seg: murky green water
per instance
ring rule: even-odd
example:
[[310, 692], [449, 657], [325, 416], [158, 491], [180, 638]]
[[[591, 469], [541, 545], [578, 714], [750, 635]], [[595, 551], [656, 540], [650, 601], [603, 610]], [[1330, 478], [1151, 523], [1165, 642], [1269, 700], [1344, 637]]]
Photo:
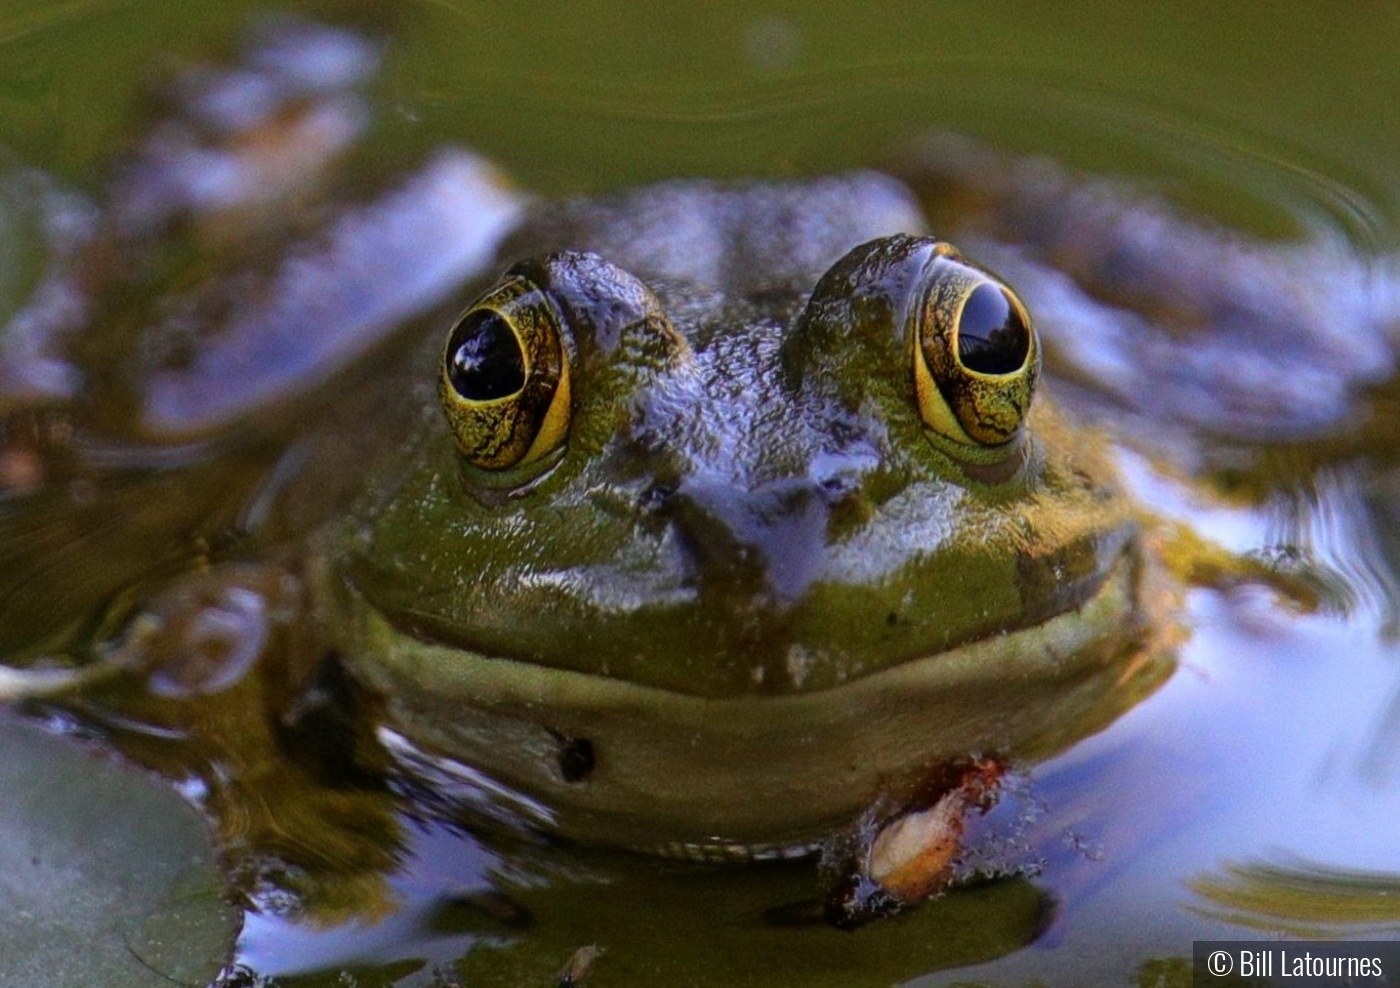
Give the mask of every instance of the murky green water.
[[[997, 858], [1018, 864], [1018, 875], [961, 889], [905, 916], [852, 933], [765, 924], [763, 908], [811, 894], [811, 870], [788, 866], [736, 871], [659, 863], [574, 848], [521, 849], [437, 823], [412, 793], [337, 789], [294, 765], [273, 769], [228, 745], [261, 684], [199, 700], [193, 740], [125, 726], [120, 717], [163, 723], [166, 702], [116, 693], [85, 711], [130, 758], [164, 772], [218, 820], [232, 890], [245, 911], [231, 985], [546, 984], [581, 945], [604, 946], [588, 984], [599, 985], [1186, 984], [1191, 940], [1234, 936], [1400, 936], [1400, 648], [1396, 645], [1400, 507], [1394, 385], [1387, 380], [1400, 310], [1400, 75], [1393, 52], [1400, 10], [1384, 5], [1069, 4], [1032, 10], [974, 4], [716, 4], [662, 8], [543, 3], [189, 4], [10, 0], [0, 12], [0, 164], [37, 169], [57, 187], [99, 202], [115, 159], [145, 134], [161, 111], [150, 89], [233, 42], [256, 15], [291, 10], [349, 25], [384, 42], [360, 168], [377, 176], [410, 171], [442, 144], [466, 144], [500, 163], [523, 187], [545, 193], [589, 192], [679, 175], [786, 176], [909, 162], [930, 134], [953, 132], [1121, 181], [1125, 195], [1160, 195], [1179, 209], [1271, 242], [1332, 243], [1345, 257], [1335, 303], [1342, 324], [1358, 307], [1383, 314], [1374, 336], [1334, 339], [1336, 392], [1308, 385], [1288, 404], [1249, 405], [1250, 386], [1226, 387], [1264, 367], [1248, 349], [1211, 354], [1222, 389], [1196, 396], [1181, 385], [1213, 377], [1177, 366], [1105, 387], [1114, 367], [1076, 337], [1075, 311], [1058, 305], [1052, 285], [1022, 286], [1041, 315], [1062, 392], [1080, 411], [1147, 438], [1148, 453], [1123, 453], [1131, 485], [1147, 504], [1236, 549], [1309, 562], [1321, 574], [1322, 606], [1307, 614], [1254, 587], [1193, 591], [1180, 669], [1164, 689], [1106, 731], [1034, 770], [991, 821]], [[101, 623], [43, 580], [17, 587], [3, 589], [13, 620], [0, 639], [19, 656]], [[295, 817], [238, 825], [240, 769], [274, 775], [266, 791], [316, 792]], [[21, 304], [42, 259], [0, 243], [0, 315]], [[943, 216], [960, 240], [997, 239]], [[113, 494], [107, 524], [140, 506]], [[0, 558], [32, 558], [12, 535]], [[211, 763], [226, 774], [213, 783], [190, 768]], [[0, 511], [31, 510], [12, 498]]]

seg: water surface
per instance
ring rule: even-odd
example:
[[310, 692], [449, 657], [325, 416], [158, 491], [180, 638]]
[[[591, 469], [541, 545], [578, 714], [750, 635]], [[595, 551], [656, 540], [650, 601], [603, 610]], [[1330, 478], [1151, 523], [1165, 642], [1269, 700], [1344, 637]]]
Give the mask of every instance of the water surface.
[[[160, 114], [160, 81], [231, 45], [260, 18], [291, 12], [347, 24], [373, 42], [377, 68], [367, 93], [367, 138], [356, 151], [367, 174], [409, 172], [444, 144], [471, 146], [539, 193], [592, 192], [676, 175], [789, 176], [917, 161], [933, 135], [967, 134], [1002, 150], [1117, 179], [1123, 190], [1267, 243], [1296, 245], [1337, 262], [1312, 269], [1334, 286], [1340, 333], [1327, 377], [1254, 405], [1239, 380], [1270, 365], [1247, 347], [1221, 351], [1205, 393], [1186, 395], [1169, 372], [1114, 378], [1128, 358], [1088, 332], [1096, 313], [1062, 302], [1051, 283], [1023, 285], [1051, 346], [1051, 383], [1076, 410], [1122, 432], [1130, 485], [1148, 506], [1230, 546], [1320, 573], [1317, 605], [1307, 609], [1256, 586], [1192, 591], [1180, 669], [1167, 686], [1104, 733], [1028, 773], [992, 820], [989, 858], [1015, 874], [964, 888], [907, 916], [848, 935], [820, 928], [772, 928], [758, 918], [765, 905], [810, 894], [811, 873], [799, 867], [717, 871], [568, 848], [515, 857], [512, 846], [435, 823], [403, 792], [319, 799], [317, 813], [376, 820], [382, 828], [347, 846], [326, 845], [324, 818], [283, 835], [287, 860], [329, 862], [389, 879], [317, 897], [317, 874], [239, 857], [238, 840], [268, 839], [264, 832], [220, 826], [244, 927], [227, 984], [545, 984], [578, 946], [604, 945], [589, 984], [1107, 984], [1181, 983], [1193, 938], [1400, 936], [1400, 653], [1395, 645], [1400, 511], [1392, 372], [1400, 221], [1400, 77], [1392, 52], [1400, 15], [1391, 5], [1068, 4], [1030, 11], [944, 3], [825, 5], [728, 3], [639, 10], [627, 5], [424, 2], [399, 5], [22, 1], [0, 13], [0, 163], [33, 170], [52, 195], [73, 196], [73, 224], [101, 202], [114, 165]], [[229, 796], [182, 773], [191, 752], [134, 729], [123, 750], [165, 771], [217, 819]], [[33, 635], [48, 644], [91, 632], [94, 620], [49, 591], [32, 594]], [[0, 245], [0, 314], [20, 304], [43, 259]], [[998, 251], [997, 237], [940, 216], [958, 238]], [[208, 736], [224, 731], [233, 700], [208, 700]], [[108, 504], [114, 525], [142, 509], [117, 497]], [[24, 634], [12, 626], [3, 640], [18, 656]], [[212, 509], [190, 504], [191, 532]], [[290, 767], [285, 785], [314, 787]]]

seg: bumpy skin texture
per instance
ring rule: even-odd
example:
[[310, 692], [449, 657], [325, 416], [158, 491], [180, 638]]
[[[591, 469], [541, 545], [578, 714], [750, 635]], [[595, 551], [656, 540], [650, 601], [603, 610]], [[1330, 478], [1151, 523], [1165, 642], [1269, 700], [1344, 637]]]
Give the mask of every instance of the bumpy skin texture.
[[[319, 594], [357, 674], [384, 694], [389, 719], [428, 749], [463, 759], [543, 803], [553, 824], [570, 833], [618, 841], [783, 847], [815, 838], [936, 761], [975, 749], [1041, 753], [1101, 724], [1142, 692], [1114, 679], [1141, 632], [1136, 527], [1095, 444], [1072, 440], [1044, 402], [980, 463], [961, 459], [922, 410], [914, 370], [921, 312], [933, 308], [925, 280], [936, 242], [915, 235], [923, 224], [902, 187], [881, 176], [861, 174], [800, 184], [726, 187], [694, 181], [539, 207], [501, 251], [560, 313], [572, 391], [568, 427], [555, 450], [523, 466], [488, 472], [464, 461], [442, 416], [429, 416], [335, 539]], [[595, 754], [586, 779], [559, 766], [582, 738]], [[1026, 404], [1038, 359], [1029, 342], [1014, 384]], [[785, 793], [787, 801], [755, 803], [755, 791]]]
[[888, 180], [862, 176], [816, 185], [720, 190], [707, 185], [670, 185], [598, 204], [573, 203], [522, 231], [507, 248], [533, 257], [562, 244], [595, 251], [607, 261], [571, 254], [534, 269], [573, 317], [573, 412], [563, 456], [520, 497], [489, 497], [477, 473], [464, 478], [453, 445], [433, 426], [394, 495], [358, 521], [349, 578], [374, 606], [408, 632], [492, 657], [515, 658], [703, 696], [812, 690], [988, 635], [1033, 624], [1088, 597], [1126, 544], [1132, 527], [1100, 464], [1032, 436], [1024, 468], [1004, 485], [977, 484], [928, 441], [913, 393], [910, 342], [903, 327], [911, 285], [909, 247], [887, 250], [853, 274], [830, 277], [809, 297], [826, 267], [863, 239], [920, 222]]

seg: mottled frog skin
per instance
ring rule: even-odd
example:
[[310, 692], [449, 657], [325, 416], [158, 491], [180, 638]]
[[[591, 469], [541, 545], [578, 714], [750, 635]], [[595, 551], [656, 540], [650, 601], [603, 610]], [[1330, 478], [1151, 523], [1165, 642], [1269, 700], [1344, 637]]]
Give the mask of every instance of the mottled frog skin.
[[1104, 456], [1031, 395], [1040, 360], [1030, 317], [1006, 285], [924, 233], [912, 196], [888, 177], [862, 174], [787, 184], [670, 183], [605, 198], [536, 205], [500, 251], [513, 262], [499, 284], [466, 309], [438, 355], [441, 401], [410, 446], [325, 550], [320, 596], [332, 600], [350, 667], [384, 696], [390, 722], [433, 751], [466, 761], [545, 806], [551, 825], [568, 834], [640, 846], [775, 852], [808, 845], [949, 758], [981, 751], [1031, 758], [1118, 711], [1142, 686], [1122, 671], [1141, 646], [1139, 531]]

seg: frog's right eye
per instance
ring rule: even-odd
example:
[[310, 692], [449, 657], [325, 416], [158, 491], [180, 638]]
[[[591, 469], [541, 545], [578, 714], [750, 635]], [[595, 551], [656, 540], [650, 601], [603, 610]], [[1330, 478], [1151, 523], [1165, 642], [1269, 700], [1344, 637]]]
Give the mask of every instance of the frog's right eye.
[[472, 465], [487, 471], [502, 471], [531, 465], [564, 445], [568, 432], [571, 409], [568, 355], [564, 343], [563, 316], [544, 291], [525, 277], [513, 276], [492, 289], [465, 310], [450, 330], [442, 362], [439, 389], [443, 407], [461, 455]]

